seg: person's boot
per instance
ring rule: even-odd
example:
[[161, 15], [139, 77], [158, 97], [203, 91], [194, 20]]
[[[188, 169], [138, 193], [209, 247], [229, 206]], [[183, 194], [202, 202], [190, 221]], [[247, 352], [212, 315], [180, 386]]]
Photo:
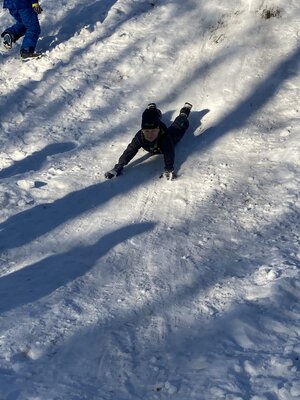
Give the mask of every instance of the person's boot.
[[186, 115], [184, 116], [188, 117], [192, 108], [192, 104], [187, 102], [186, 102], [182, 108], [181, 107], [180, 114]]
[[28, 48], [30, 49], [21, 49], [20, 54], [22, 60], [25, 61], [36, 58], [40, 58], [42, 55], [42, 53], [33, 51], [33, 48]]
[[6, 49], [11, 49], [14, 42], [14, 38], [13, 38], [12, 34], [6, 31], [4, 31], [1, 35], [1, 36], [3, 39], [3, 44]]

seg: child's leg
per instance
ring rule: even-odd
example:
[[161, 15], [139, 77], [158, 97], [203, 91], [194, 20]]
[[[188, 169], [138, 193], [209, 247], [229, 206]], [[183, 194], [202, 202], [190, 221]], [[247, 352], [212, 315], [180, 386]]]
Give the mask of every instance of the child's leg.
[[19, 13], [26, 30], [25, 34], [21, 48], [21, 50], [29, 50], [33, 52], [34, 52], [40, 33], [41, 33], [40, 26], [37, 14], [34, 10], [30, 8], [26, 8], [26, 9], [19, 10]]
[[20, 15], [18, 10], [9, 9], [9, 11], [10, 13], [17, 22], [12, 26], [5, 30], [5, 32], [7, 32], [11, 34], [15, 42], [16, 41], [21, 37], [24, 36], [26, 29], [23, 23], [22, 24], [22, 19]]
[[169, 134], [173, 141], [174, 145], [175, 145], [181, 140], [189, 126], [189, 121], [186, 115], [182, 114], [179, 114], [174, 121], [168, 129]]

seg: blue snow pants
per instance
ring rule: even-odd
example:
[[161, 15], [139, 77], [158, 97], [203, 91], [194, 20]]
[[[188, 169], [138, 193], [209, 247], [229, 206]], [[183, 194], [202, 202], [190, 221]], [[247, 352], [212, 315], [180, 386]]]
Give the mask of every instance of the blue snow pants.
[[13, 37], [15, 41], [24, 36], [23, 42], [21, 46], [21, 51], [24, 50], [34, 51], [41, 31], [39, 22], [37, 14], [32, 8], [25, 8], [21, 9], [9, 9], [10, 14], [14, 17], [17, 22], [12, 26], [5, 30], [10, 33]]

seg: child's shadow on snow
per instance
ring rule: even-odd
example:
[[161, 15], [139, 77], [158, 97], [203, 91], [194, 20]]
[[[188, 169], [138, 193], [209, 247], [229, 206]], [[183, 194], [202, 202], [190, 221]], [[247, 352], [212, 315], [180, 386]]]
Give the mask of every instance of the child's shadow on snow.
[[[202, 119], [211, 111], [208, 109], [204, 109], [200, 111], [191, 111], [189, 119], [190, 123], [189, 129], [188, 130], [187, 135], [189, 135], [192, 133], [196, 138], [195, 132], [197, 132], [201, 126], [202, 124]], [[184, 141], [185, 137], [183, 137], [183, 139]]]
[[[190, 131], [196, 131], [201, 126], [202, 122], [202, 120], [206, 114], [210, 112], [210, 110], [208, 109], [204, 109], [200, 111], [194, 111], [192, 108], [189, 118], [190, 125], [185, 135], [182, 140], [184, 140], [185, 136], [189, 134]], [[175, 113], [176, 110], [171, 110], [164, 113], [163, 113], [162, 117], [162, 121], [169, 127], [174, 120], [177, 116]]]
[[188, 130], [182, 139], [178, 144], [176, 148], [176, 169], [179, 170], [181, 166], [191, 154], [199, 150], [203, 143], [202, 139], [204, 134], [204, 132], [200, 134], [196, 134], [202, 124], [202, 119], [211, 111], [208, 109], [204, 109], [200, 111], [194, 111], [192, 110], [189, 118], [190, 122], [190, 126], [189, 126]]

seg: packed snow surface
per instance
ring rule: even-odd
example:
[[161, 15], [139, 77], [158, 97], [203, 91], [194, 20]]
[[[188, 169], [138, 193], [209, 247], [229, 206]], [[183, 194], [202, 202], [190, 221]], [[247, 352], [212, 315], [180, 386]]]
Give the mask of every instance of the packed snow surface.
[[[300, 0], [186, 0], [58, 0], [41, 3], [44, 11], [40, 18], [42, 31], [37, 50], [45, 51], [45, 57], [25, 63], [19, 59], [20, 41], [9, 51], [1, 48], [0, 101], [0, 253], [0, 400], [300, 400], [300, 249], [299, 245], [300, 41]], [[176, 148], [176, 168], [178, 179], [170, 182], [159, 178], [164, 167], [162, 156], [149, 157], [141, 150], [119, 178], [105, 180], [104, 173], [112, 168], [140, 126], [141, 114], [148, 103], [155, 102], [163, 113], [163, 122], [170, 124], [186, 100], [193, 104], [189, 130]], [[0, 15], [2, 31], [13, 22], [7, 10], [1, 10]]]

